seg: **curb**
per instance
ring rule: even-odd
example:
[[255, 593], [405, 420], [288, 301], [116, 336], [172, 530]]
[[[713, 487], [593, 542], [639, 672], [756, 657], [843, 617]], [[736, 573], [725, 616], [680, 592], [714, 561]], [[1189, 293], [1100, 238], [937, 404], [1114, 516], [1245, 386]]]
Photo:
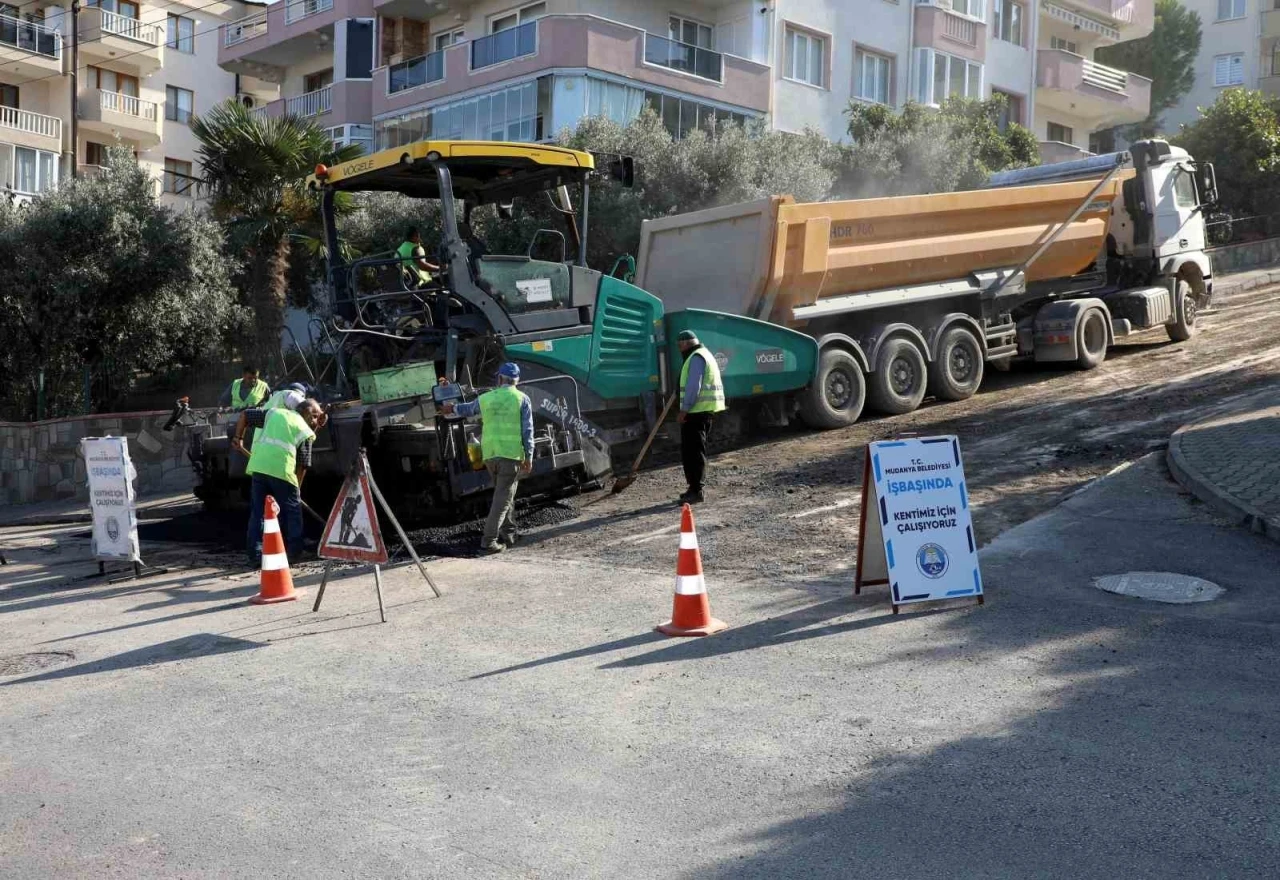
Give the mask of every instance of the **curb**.
[[1280, 284], [1280, 269], [1264, 272], [1252, 278], [1232, 283], [1214, 284], [1213, 295], [1215, 299], [1221, 295], [1226, 295], [1253, 290], [1262, 287]]
[[1222, 490], [1209, 479], [1190, 464], [1182, 450], [1182, 437], [1202, 422], [1193, 422], [1179, 428], [1171, 437], [1166, 455], [1167, 464], [1176, 481], [1197, 498], [1250, 531], [1280, 543], [1280, 519], [1269, 517], [1246, 502], [1240, 500]]

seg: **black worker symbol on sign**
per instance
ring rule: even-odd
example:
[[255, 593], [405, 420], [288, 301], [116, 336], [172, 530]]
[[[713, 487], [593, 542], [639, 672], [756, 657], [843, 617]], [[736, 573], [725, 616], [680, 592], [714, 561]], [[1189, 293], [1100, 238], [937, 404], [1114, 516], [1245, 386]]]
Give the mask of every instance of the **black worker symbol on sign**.
[[363, 499], [357, 484], [344, 500], [341, 513], [340, 530], [336, 544], [341, 545], [366, 548], [371, 547], [370, 538], [357, 527], [355, 519]]

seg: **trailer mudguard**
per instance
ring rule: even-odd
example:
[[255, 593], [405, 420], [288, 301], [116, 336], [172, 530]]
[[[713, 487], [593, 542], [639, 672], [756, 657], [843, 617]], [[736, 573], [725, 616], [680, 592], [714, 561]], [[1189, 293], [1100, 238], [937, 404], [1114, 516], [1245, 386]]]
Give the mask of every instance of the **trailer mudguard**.
[[718, 312], [696, 309], [686, 309], [666, 314], [667, 357], [673, 389], [684, 363], [675, 338], [681, 331], [691, 330], [714, 355], [720, 368], [727, 399], [745, 398], [798, 390], [814, 382], [818, 360], [818, 343], [810, 336], [769, 322]]
[[1115, 342], [1110, 311], [1102, 300], [1095, 298], [1083, 298], [1051, 302], [1039, 309], [1035, 316], [1033, 324], [1033, 351], [1035, 362], [1068, 362], [1076, 360], [1079, 355], [1077, 331], [1081, 317], [1090, 310], [1099, 309], [1104, 313], [1108, 347]]

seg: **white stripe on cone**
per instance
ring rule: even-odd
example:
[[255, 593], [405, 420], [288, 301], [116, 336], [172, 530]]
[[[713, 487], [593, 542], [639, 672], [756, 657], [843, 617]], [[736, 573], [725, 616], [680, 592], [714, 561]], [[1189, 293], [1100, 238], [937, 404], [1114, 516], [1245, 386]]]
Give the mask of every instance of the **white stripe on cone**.
[[675, 592], [678, 595], [700, 595], [706, 593], [704, 577], [701, 573], [696, 575], [677, 575], [676, 579]]
[[262, 554], [262, 571], [272, 571], [288, 569], [287, 553]]
[[698, 540], [695, 532], [681, 532], [679, 549], [683, 550], [694, 549], [699, 549]]
[[273, 517], [264, 521], [263, 532], [265, 534], [278, 534], [282, 532], [277, 518]]

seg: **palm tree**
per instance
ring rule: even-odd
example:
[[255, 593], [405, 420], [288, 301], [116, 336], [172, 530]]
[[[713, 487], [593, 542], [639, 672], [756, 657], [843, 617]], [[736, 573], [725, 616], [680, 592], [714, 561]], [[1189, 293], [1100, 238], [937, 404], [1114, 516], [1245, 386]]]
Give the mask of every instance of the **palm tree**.
[[247, 257], [242, 271], [248, 303], [254, 310], [256, 334], [249, 342], [254, 356], [264, 364], [278, 354], [289, 288], [289, 267], [294, 241], [320, 239], [319, 197], [305, 189], [305, 179], [318, 164], [333, 165], [359, 157], [363, 149], [357, 145], [336, 147], [327, 133], [309, 120], [297, 116], [259, 117], [233, 99], [219, 104], [203, 116], [191, 119], [191, 128], [199, 142], [200, 173], [209, 189], [212, 213], [226, 225], [231, 246]]

